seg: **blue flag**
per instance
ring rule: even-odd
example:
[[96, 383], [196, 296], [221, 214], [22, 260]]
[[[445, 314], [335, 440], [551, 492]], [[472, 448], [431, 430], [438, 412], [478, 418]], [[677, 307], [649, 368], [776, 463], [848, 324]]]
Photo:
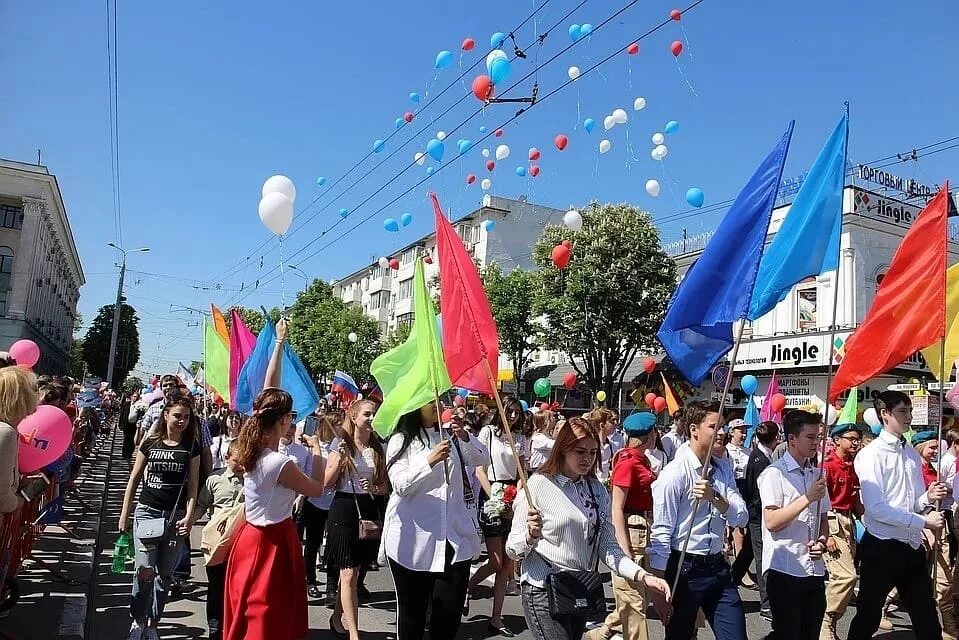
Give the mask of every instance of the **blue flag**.
[[848, 114], [844, 114], [836, 126], [811, 168], [781, 226], [764, 254], [756, 280], [748, 318], [754, 320], [771, 311], [780, 301], [784, 300], [793, 286], [809, 277], [838, 269], [838, 258], [842, 212], [842, 195], [844, 183], [848, 126]]
[[745, 414], [743, 418], [744, 422], [749, 426], [744, 444], [747, 447], [751, 447], [753, 438], [755, 434], [756, 428], [761, 422], [760, 414], [753, 395], [749, 395], [746, 402]]
[[[258, 337], [253, 351], [239, 373], [235, 401], [237, 410], [245, 414], [251, 414], [255, 396], [263, 390], [267, 368], [273, 349], [276, 335], [274, 324], [264, 309], [265, 324]], [[304, 366], [288, 343], [284, 343], [283, 348], [281, 376], [281, 388], [291, 394], [293, 401], [293, 410], [301, 417], [306, 417], [318, 406], [319, 398], [316, 388]]]
[[711, 368], [733, 345], [732, 323], [746, 317], [771, 213], [776, 197], [794, 125], [791, 121], [784, 135], [758, 168], [738, 196], [699, 258], [688, 270], [673, 296], [662, 325], [657, 335], [674, 364], [692, 385], [700, 384]]

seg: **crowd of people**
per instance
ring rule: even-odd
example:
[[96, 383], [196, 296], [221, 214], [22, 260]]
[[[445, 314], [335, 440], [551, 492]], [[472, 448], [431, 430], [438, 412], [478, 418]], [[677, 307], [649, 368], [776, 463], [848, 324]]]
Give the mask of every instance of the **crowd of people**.
[[[276, 350], [251, 416], [197, 404], [174, 376], [163, 377], [164, 398], [148, 408], [128, 402], [125, 451], [134, 459], [119, 525], [136, 539], [130, 639], [154, 640], [167, 598], [190, 575], [189, 530], [204, 518], [209, 636], [228, 640], [307, 637], [309, 599], [330, 607], [329, 628], [337, 638], [361, 638], [365, 571], [377, 566], [389, 569], [396, 590], [396, 629], [399, 640], [454, 638], [464, 616], [478, 613], [472, 598], [481, 582], [494, 579], [487, 635], [511, 637], [520, 632], [502, 618], [505, 597], [520, 596], [528, 629], [536, 639], [647, 639], [649, 624], [663, 624], [667, 639], [689, 640], [707, 623], [719, 640], [747, 638], [740, 588], [758, 589], [762, 609], [776, 639], [831, 640], [860, 583], [848, 638], [862, 640], [888, 624], [887, 609], [897, 599], [920, 640], [956, 637], [953, 582], [956, 546], [951, 515], [959, 431], [948, 431], [941, 463], [935, 431], [916, 433], [908, 444], [912, 409], [907, 395], [887, 390], [874, 399], [884, 427], [878, 436], [851, 423], [825, 427], [821, 415], [797, 409], [787, 411], [782, 424], [767, 421], [752, 429], [739, 419], [726, 420], [715, 403], [695, 400], [673, 415], [673, 424], [662, 435], [653, 412], [634, 412], [621, 422], [615, 411], [601, 407], [577, 416], [545, 404], [528, 411], [520, 401], [506, 397], [502, 413], [481, 403], [445, 409], [432, 401], [402, 416], [389, 438], [381, 440], [371, 426], [378, 404], [361, 398], [341, 410], [322, 406], [311, 416], [294, 416], [291, 395], [279, 388], [280, 351], [286, 326], [280, 322]], [[607, 612], [599, 561], [611, 569], [615, 610]], [[317, 571], [326, 573], [324, 595]]]

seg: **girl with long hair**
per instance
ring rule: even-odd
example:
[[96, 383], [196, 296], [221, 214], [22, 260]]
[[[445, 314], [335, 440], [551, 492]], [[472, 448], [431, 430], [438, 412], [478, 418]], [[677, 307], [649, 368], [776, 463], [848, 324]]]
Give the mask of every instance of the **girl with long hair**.
[[238, 412], [234, 411], [230, 411], [227, 415], [220, 434], [213, 438], [210, 448], [213, 472], [220, 472], [228, 467], [227, 460], [227, 455], [231, 444], [238, 438], [242, 422], [242, 415]]
[[529, 446], [530, 453], [529, 460], [529, 466], [530, 472], [536, 472], [548, 458], [554, 444], [553, 431], [555, 424], [552, 412], [548, 410], [542, 410], [533, 415], [531, 422], [533, 426]]
[[20, 438], [17, 427], [22, 420], [35, 411], [38, 403], [38, 395], [36, 378], [29, 370], [14, 365], [0, 368], [0, 513], [12, 513], [23, 505], [24, 499], [18, 492], [20, 481], [20, 474], [18, 468], [18, 457]]
[[[118, 528], [121, 533], [129, 530], [131, 510], [133, 517], [133, 533], [135, 549], [135, 574], [130, 611], [133, 622], [129, 636], [130, 640], [155, 640], [159, 638], [156, 628], [162, 616], [179, 550], [189, 532], [193, 519], [198, 489], [200, 468], [200, 445], [193, 427], [193, 405], [187, 398], [177, 398], [165, 404], [155, 433], [144, 439], [138, 450], [126, 489]], [[147, 521], [164, 520], [158, 537], [145, 537]], [[143, 485], [134, 510], [134, 497], [142, 479]]]
[[243, 423], [233, 454], [244, 473], [245, 523], [236, 536], [227, 564], [222, 638], [227, 640], [300, 640], [308, 635], [308, 615], [303, 558], [295, 524], [292, 518], [293, 503], [299, 494], [315, 498], [324, 492], [322, 452], [315, 436], [303, 436], [312, 449], [313, 461], [312, 476], [306, 476], [289, 457], [277, 452], [281, 437], [288, 431], [293, 419], [292, 398], [289, 393], [276, 387], [280, 380], [280, 366], [287, 325], [282, 318], [276, 325], [276, 342], [267, 371], [264, 390], [258, 394], [253, 404], [253, 415]]

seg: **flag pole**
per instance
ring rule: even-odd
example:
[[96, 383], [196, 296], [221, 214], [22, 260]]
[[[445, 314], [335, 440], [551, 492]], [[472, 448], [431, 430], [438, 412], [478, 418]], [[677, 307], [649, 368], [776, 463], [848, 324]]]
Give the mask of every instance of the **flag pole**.
[[[703, 465], [700, 480], [705, 480], [708, 475], [712, 460], [712, 450], [718, 433], [722, 428], [723, 413], [725, 409], [727, 396], [730, 390], [733, 377], [739, 348], [741, 343], [743, 331], [746, 321], [744, 316], [740, 322], [730, 356], [730, 369], [725, 381], [718, 411], [720, 418], [720, 422], [714, 430], [709, 443], [709, 448], [706, 459]], [[684, 536], [676, 573], [671, 586], [671, 592], [675, 594], [682, 571], [682, 567], [687, 553], [692, 531], [701, 501], [698, 497], [694, 503], [689, 527]]]
[[[942, 483], [942, 435], [944, 419], [943, 420], [945, 373], [945, 345], [946, 335], [945, 331], [940, 341], [940, 351], [939, 356], [940, 360], [939, 373], [939, 411], [937, 435], [937, 482]], [[941, 541], [940, 532], [935, 534], [936, 545], [933, 551], [932, 576], [932, 582], [934, 586], [937, 578], [938, 561], [938, 557]], [[941, 499], [936, 501], [935, 507], [937, 511], [941, 510], [942, 503]]]
[[522, 488], [528, 504], [530, 508], [535, 508], [528, 486], [528, 478], [519, 456], [500, 395], [488, 359], [485, 354], [482, 359], [493, 396], [495, 402], [499, 413], [502, 425], [507, 437], [513, 457], [516, 462], [517, 468], [522, 484]]

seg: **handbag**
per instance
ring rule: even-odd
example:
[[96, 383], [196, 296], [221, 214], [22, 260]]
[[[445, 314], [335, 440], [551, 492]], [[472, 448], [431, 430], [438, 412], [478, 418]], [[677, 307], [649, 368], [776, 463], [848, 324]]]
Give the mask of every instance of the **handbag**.
[[[350, 483], [353, 489], [353, 496], [357, 511], [358, 519], [359, 540], [374, 541], [379, 540], [382, 534], [383, 524], [382, 520], [372, 520], [363, 518], [358, 501], [354, 483], [351, 474]], [[373, 494], [368, 491], [372, 497]]]
[[[243, 500], [244, 494], [242, 488], [231, 506], [216, 510], [206, 525], [202, 528], [201, 549], [204, 555], [206, 566], [215, 566], [225, 562], [234, 543], [240, 529], [246, 521], [245, 516], [245, 504]], [[219, 528], [223, 527], [222, 534]]]
[[[552, 566], [541, 554], [540, 556], [551, 570], [547, 578], [546, 583], [550, 614], [554, 619], [563, 616], [572, 616], [598, 622], [605, 620], [607, 615], [604, 588], [601, 574], [597, 571], [598, 561], [598, 553], [595, 544], [598, 537], [601, 524], [600, 515], [597, 507], [596, 514], [596, 524], [589, 540], [591, 569], [583, 570], [568, 570], [552, 571]], [[597, 504], [591, 483], [587, 479], [587, 485], [593, 505]]]

